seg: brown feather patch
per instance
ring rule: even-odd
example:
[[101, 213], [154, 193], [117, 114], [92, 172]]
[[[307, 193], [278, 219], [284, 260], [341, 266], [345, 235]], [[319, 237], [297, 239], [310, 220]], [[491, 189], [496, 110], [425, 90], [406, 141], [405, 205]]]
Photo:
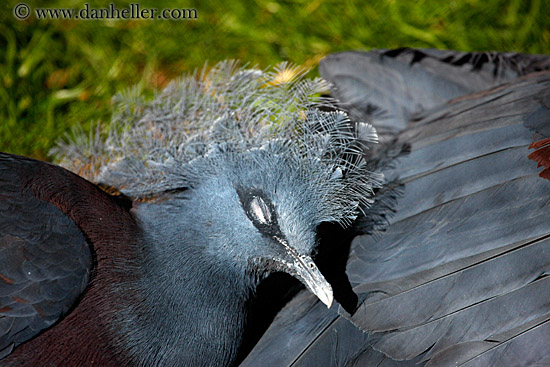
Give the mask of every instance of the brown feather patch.
[[528, 158], [536, 162], [540, 168], [542, 166], [546, 168], [540, 173], [539, 172], [539, 176], [548, 180], [550, 180], [550, 138], [546, 138], [539, 141], [534, 142], [528, 147], [531, 149], [533, 148], [537, 150], [529, 154]]
[[540, 148], [546, 145], [550, 144], [550, 138], [546, 138], [532, 143], [531, 144], [529, 147], [529, 149], [535, 148], [536, 149]]
[[11, 285], [12, 284], [14, 283], [14, 280], [10, 278], [3, 274], [0, 274], [0, 280], [1, 280], [6, 283]]

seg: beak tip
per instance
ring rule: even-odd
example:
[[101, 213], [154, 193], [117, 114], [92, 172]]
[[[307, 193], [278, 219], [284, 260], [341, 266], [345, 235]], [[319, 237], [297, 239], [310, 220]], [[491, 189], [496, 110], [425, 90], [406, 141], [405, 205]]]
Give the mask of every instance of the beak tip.
[[326, 305], [329, 310], [333, 302], [333, 298], [332, 289], [328, 288], [329, 289], [323, 289], [323, 290], [318, 296], [319, 299]]

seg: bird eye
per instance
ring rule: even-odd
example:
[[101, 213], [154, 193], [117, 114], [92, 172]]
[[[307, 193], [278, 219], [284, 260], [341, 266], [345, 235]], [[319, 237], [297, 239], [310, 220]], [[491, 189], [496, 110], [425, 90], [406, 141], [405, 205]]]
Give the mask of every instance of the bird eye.
[[268, 206], [262, 198], [258, 196], [254, 196], [250, 203], [249, 211], [253, 216], [256, 220], [262, 224], [267, 225], [272, 222], [272, 216], [270, 210]]
[[263, 234], [267, 236], [281, 235], [274, 206], [265, 193], [258, 189], [254, 188], [247, 188], [237, 187], [236, 189], [245, 213], [255, 227]]

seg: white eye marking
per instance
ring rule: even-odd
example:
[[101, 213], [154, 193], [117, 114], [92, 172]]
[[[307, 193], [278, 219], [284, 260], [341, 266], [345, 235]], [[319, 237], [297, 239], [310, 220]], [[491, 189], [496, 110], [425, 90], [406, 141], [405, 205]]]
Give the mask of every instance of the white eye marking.
[[253, 216], [257, 220], [261, 223], [266, 225], [271, 223], [272, 221], [271, 213], [268, 207], [264, 201], [261, 197], [255, 196], [250, 203], [250, 211]]

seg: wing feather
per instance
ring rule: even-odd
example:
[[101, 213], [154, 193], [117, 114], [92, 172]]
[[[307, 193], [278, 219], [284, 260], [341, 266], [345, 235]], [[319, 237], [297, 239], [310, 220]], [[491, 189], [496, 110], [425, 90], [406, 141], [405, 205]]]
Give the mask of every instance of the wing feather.
[[[373, 117], [374, 124], [386, 131], [399, 131], [397, 142], [411, 144], [411, 153], [383, 169], [388, 176], [399, 176], [404, 185], [403, 197], [398, 198], [387, 230], [377, 236], [363, 235], [353, 239], [346, 272], [362, 302], [352, 316], [340, 308], [338, 316], [331, 310], [317, 309], [317, 319], [324, 320], [322, 325], [293, 328], [292, 338], [300, 342], [288, 347], [288, 357], [278, 366], [433, 365], [495, 366], [508, 365], [543, 365], [548, 362], [550, 305], [548, 275], [550, 268], [550, 184], [538, 176], [537, 167], [528, 158], [529, 146], [550, 120], [545, 103], [550, 95], [550, 73], [541, 73], [518, 77], [528, 72], [547, 67], [548, 57], [504, 55], [496, 77], [489, 61], [474, 61], [471, 54], [420, 50], [364, 54], [348, 53], [331, 56], [321, 65], [321, 73], [336, 85], [335, 92], [356, 115]], [[296, 306], [290, 302], [257, 345], [267, 351], [272, 329], [282, 331], [290, 316], [313, 322], [304, 308], [295, 315]], [[383, 118], [373, 113], [373, 107], [394, 112]], [[430, 91], [416, 95], [409, 90], [413, 87]], [[450, 78], [441, 78], [445, 70], [454, 75]], [[246, 362], [253, 366], [253, 353]], [[431, 93], [441, 95], [434, 99]]]

